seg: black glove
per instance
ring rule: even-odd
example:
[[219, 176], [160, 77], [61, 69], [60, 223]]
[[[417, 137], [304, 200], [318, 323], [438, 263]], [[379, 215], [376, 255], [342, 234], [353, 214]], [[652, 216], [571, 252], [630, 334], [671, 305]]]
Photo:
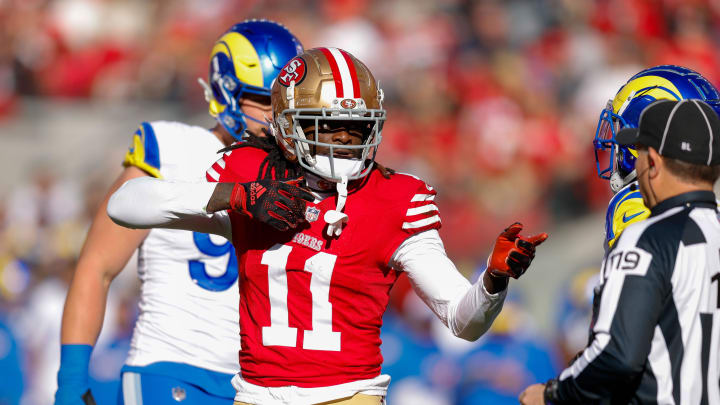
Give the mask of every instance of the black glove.
[[307, 202], [315, 201], [313, 195], [298, 186], [300, 179], [286, 182], [271, 180], [260, 180], [248, 183], [236, 183], [230, 197], [230, 205], [233, 210], [265, 223], [280, 231], [285, 231], [290, 228], [294, 228], [301, 222], [305, 220], [305, 210]]

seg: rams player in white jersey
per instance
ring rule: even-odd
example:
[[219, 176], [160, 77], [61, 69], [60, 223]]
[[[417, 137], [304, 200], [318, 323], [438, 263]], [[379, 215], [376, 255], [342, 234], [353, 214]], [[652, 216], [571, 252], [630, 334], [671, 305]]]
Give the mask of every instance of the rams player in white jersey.
[[210, 130], [177, 122], [144, 122], [134, 134], [131, 146], [123, 162], [124, 170], [112, 186], [96, 215], [85, 242], [66, 301], [62, 324], [61, 363], [55, 400], [57, 405], [94, 403], [88, 384], [88, 366], [92, 348], [101, 329], [109, 285], [138, 248], [138, 274], [142, 282], [138, 321], [133, 334], [130, 352], [122, 373], [121, 404], [173, 404], [179, 402], [208, 405], [230, 403], [236, 394], [230, 382], [237, 371], [237, 351], [239, 347], [237, 261], [231, 242], [201, 233], [167, 229], [132, 230], [115, 225], [106, 215], [107, 199], [118, 187], [131, 178], [147, 176], [172, 180], [191, 181], [204, 178], [206, 169], [217, 160], [217, 151], [243, 138], [246, 133], [262, 136], [270, 110], [270, 84], [285, 64], [303, 50], [299, 41], [282, 25], [266, 20], [251, 20], [232, 26], [215, 44], [211, 53], [209, 83], [202, 82], [211, 113], [219, 123]]
[[631, 77], [608, 103], [601, 113], [596, 131], [594, 142], [598, 176], [609, 181], [614, 195], [610, 201], [606, 215], [605, 236], [604, 246], [606, 250], [612, 247], [622, 232], [629, 224], [646, 219], [651, 212], [644, 206], [637, 184], [637, 174], [634, 167], [637, 153], [632, 147], [618, 145], [615, 139], [618, 130], [627, 127], [637, 128], [642, 110], [653, 102], [662, 99], [674, 100], [691, 99], [701, 99], [710, 105], [716, 112], [720, 113], [720, 95], [715, 87], [699, 73], [684, 67], [672, 65], [661, 65], [644, 70]]

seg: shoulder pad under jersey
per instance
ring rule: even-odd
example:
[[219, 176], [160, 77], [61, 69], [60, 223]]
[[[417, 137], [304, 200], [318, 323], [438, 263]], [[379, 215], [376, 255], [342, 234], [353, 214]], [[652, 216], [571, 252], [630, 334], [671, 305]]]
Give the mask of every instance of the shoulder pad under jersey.
[[223, 153], [219, 159], [206, 171], [206, 180], [209, 182], [247, 182], [257, 180], [259, 172], [265, 158], [268, 154], [266, 151], [252, 146], [230, 149]]
[[612, 247], [626, 227], [633, 223], [641, 221], [649, 217], [651, 211], [644, 205], [641, 194], [638, 189], [637, 182], [633, 182], [623, 188], [617, 193], [613, 197], [610, 201], [606, 215], [605, 234], [606, 232], [605, 249]]
[[377, 191], [378, 194], [393, 201], [386, 204], [392, 206], [401, 220], [401, 230], [408, 234], [412, 234], [431, 229], [437, 229], [441, 227], [441, 221], [438, 208], [435, 204], [436, 191], [421, 179], [411, 174], [395, 173], [388, 179], [384, 179], [380, 174], [375, 174], [382, 189]]
[[144, 121], [135, 132], [133, 136], [132, 144], [125, 156], [123, 163], [124, 167], [134, 166], [139, 168], [155, 178], [162, 178], [160, 171], [161, 163], [158, 142], [152, 124]]
[[[376, 223], [376, 228], [383, 233], [383, 238], [378, 239], [380, 255], [379, 260], [383, 263], [388, 263], [398, 247], [410, 236], [433, 229], [440, 229], [442, 224], [438, 207], [435, 203], [436, 191], [422, 180], [412, 175], [400, 173], [396, 173], [385, 179], [376, 169], [370, 175], [373, 179], [361, 190], [365, 198], [369, 198], [367, 193], [371, 194], [375, 210], [382, 213], [383, 220]], [[365, 187], [370, 187], [366, 191]]]

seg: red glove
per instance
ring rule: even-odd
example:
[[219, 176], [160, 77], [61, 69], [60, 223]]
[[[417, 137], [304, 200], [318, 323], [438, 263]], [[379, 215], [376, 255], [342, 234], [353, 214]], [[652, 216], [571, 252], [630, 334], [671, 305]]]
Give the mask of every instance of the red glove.
[[512, 277], [516, 279], [520, 277], [527, 269], [534, 258], [536, 247], [548, 238], [547, 233], [543, 233], [530, 237], [526, 237], [519, 235], [523, 227], [521, 223], [517, 222], [511, 225], [502, 232], [497, 239], [492, 252], [487, 263], [487, 268], [491, 275], [499, 277]]

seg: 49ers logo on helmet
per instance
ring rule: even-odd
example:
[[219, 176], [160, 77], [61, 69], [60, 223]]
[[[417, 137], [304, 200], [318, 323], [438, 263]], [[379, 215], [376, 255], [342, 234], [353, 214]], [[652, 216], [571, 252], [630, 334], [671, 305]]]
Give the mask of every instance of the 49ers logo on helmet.
[[295, 57], [283, 67], [278, 77], [278, 82], [284, 86], [288, 87], [292, 81], [295, 81], [295, 85], [299, 84], [304, 80], [306, 73], [306, 64], [303, 58], [299, 57]]
[[351, 99], [343, 99], [340, 103], [341, 106], [346, 109], [353, 109], [357, 106], [357, 102], [355, 100]]

